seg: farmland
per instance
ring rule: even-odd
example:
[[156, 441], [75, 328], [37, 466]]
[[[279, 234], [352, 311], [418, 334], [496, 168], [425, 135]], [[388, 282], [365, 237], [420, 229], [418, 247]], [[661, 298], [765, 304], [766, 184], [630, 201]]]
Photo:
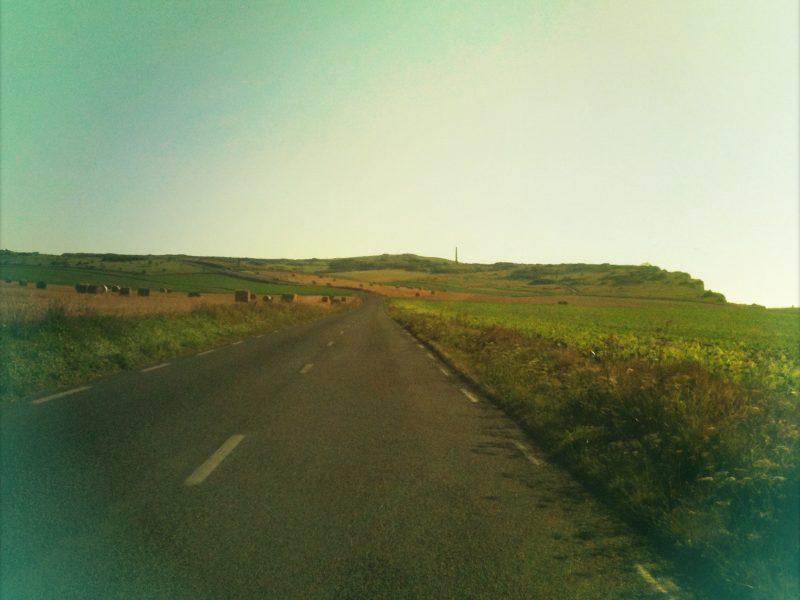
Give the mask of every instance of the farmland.
[[80, 282], [88, 282], [131, 287], [167, 288], [175, 291], [222, 292], [231, 292], [236, 289], [245, 288], [259, 294], [293, 293], [315, 295], [340, 295], [342, 291], [331, 287], [283, 283], [261, 279], [212, 264], [204, 264], [186, 257], [133, 257], [114, 255], [64, 255], [60, 256], [12, 254], [0, 257], [0, 279], [11, 281], [25, 280], [31, 282], [44, 281], [50, 284], [74, 285]]
[[726, 582], [732, 595], [788, 598], [797, 593], [798, 473], [800, 469], [800, 312], [796, 309], [770, 310], [754, 307], [617, 299], [598, 305], [398, 300], [392, 301], [391, 315], [430, 344], [520, 420], [548, 452], [624, 514], [667, 543], [690, 563], [709, 569]]

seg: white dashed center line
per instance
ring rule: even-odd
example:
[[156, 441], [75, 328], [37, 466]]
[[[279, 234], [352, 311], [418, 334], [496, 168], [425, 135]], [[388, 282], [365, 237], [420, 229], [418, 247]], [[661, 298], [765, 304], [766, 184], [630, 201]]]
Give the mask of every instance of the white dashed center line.
[[313, 364], [311, 363], [307, 363], [300, 371], [300, 373], [303, 374], [307, 373], [313, 368]]
[[536, 466], [542, 466], [542, 461], [537, 458], [526, 445], [521, 442], [517, 440], [513, 440], [513, 444], [517, 447], [527, 460]]
[[32, 401], [31, 404], [40, 404], [59, 398], [71, 395], [85, 390], [90, 389], [91, 386], [84, 386], [62, 392], [54, 394], [41, 398]]
[[242, 440], [245, 436], [237, 434], [232, 436], [184, 481], [184, 485], [189, 487], [197, 485], [203, 482], [236, 447]]
[[450, 375], [448, 371], [442, 367], [439, 367], [440, 370], [445, 376], [449, 377], [449, 375]]
[[167, 367], [171, 363], [163, 363], [158, 365], [157, 365], [146, 368], [141, 370], [142, 373], [148, 372], [160, 369]]
[[472, 402], [474, 403], [478, 403], [479, 399], [473, 394], [468, 390], [465, 388], [460, 388], [461, 392]]
[[214, 352], [215, 350], [216, 349], [211, 349], [206, 351], [198, 353], [197, 356], [201, 356], [209, 354]]
[[427, 356], [432, 360], [436, 360], [434, 356], [435, 355], [433, 355], [429, 352], [428, 351]]
[[343, 335], [344, 334], [344, 330], [340, 330], [339, 335]]
[[230, 345], [233, 346], [239, 345], [243, 343], [243, 340], [242, 340], [235, 342]]
[[423, 345], [418, 343], [417, 345], [420, 349], [424, 349], [424, 346]]
[[332, 341], [330, 341], [327, 343], [327, 347], [329, 347], [333, 346], [334, 342]]

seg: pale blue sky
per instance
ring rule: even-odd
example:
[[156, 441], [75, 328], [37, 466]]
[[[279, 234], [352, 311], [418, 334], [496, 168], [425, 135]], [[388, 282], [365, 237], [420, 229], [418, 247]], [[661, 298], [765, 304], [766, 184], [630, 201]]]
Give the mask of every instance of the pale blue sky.
[[691, 273], [735, 302], [798, 305], [798, 9], [795, 0], [754, 1], [650, 0], [483, 2], [164, 2], [0, 0], [2, 22], [0, 246], [17, 250], [164, 253], [265, 257], [330, 257], [402, 252], [450, 257], [456, 244], [464, 261], [649, 263]]

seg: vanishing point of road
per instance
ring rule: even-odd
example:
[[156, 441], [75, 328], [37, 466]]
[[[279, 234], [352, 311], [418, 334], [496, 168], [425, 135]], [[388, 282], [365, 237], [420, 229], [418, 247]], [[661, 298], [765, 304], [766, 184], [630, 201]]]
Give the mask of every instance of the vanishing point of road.
[[10, 599], [445, 598], [686, 598], [671, 582], [668, 567], [637, 537], [560, 469], [544, 459], [511, 419], [474, 391], [387, 316], [380, 299], [366, 294], [360, 308], [296, 327], [269, 332], [193, 356], [95, 381], [79, 388], [3, 407], [0, 563], [0, 598]]

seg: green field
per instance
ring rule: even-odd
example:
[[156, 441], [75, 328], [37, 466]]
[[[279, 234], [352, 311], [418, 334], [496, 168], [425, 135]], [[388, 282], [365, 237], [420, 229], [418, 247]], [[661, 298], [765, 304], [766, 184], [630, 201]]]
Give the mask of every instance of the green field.
[[[42, 281], [52, 284], [72, 285], [83, 282], [132, 287], [168, 288], [175, 291], [220, 292], [228, 292], [238, 289], [248, 289], [254, 293], [267, 294], [295, 293], [307, 295], [342, 295], [344, 290], [323, 286], [300, 285], [261, 281], [241, 273], [224, 271], [222, 267], [202, 264], [186, 258], [165, 257], [119, 258], [115, 255], [63, 256], [34, 255], [26, 256], [13, 255], [0, 257], [0, 279]], [[102, 256], [115, 257], [110, 260]]]
[[392, 300], [390, 314], [440, 351], [520, 420], [550, 453], [621, 512], [675, 549], [688, 562], [716, 574], [732, 597], [787, 598], [798, 594], [798, 517], [800, 494], [800, 310], [653, 301], [617, 301], [625, 306], [599, 306], [445, 301]]

